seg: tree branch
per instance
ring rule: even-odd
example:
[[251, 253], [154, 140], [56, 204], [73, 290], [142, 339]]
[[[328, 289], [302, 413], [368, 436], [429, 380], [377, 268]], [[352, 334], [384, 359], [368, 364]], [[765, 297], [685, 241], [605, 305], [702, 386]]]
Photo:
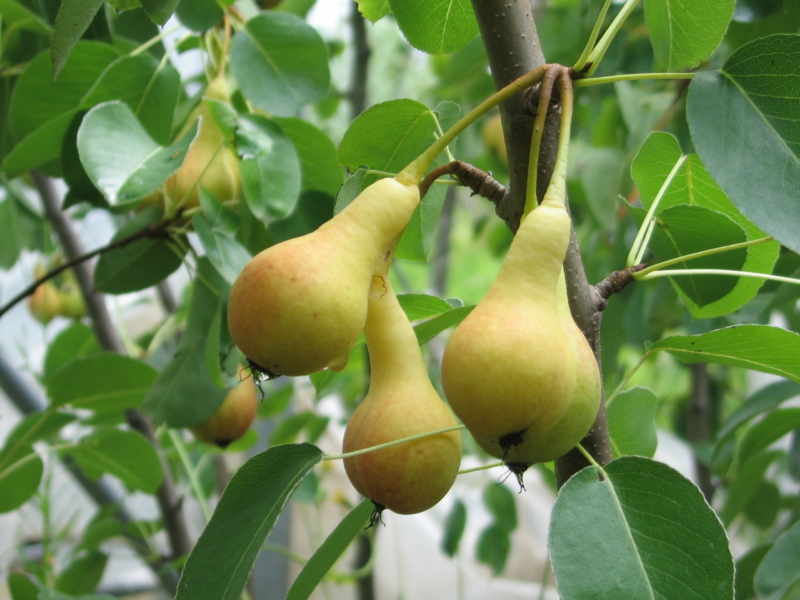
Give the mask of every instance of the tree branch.
[[[169, 467], [157, 441], [152, 424], [149, 419], [137, 410], [128, 410], [125, 414], [126, 421], [132, 429], [139, 431], [157, 449], [165, 479], [156, 494], [165, 529], [170, 542], [173, 560], [189, 553], [192, 546], [181, 501], [174, 484]], [[122, 341], [106, 307], [103, 295], [94, 288], [92, 270], [89, 262], [79, 262], [74, 265], [75, 275], [82, 293], [93, 328], [101, 346], [107, 351], [119, 354], [126, 354]], [[84, 249], [70, 218], [61, 209], [61, 199], [52, 180], [40, 173], [33, 171], [32, 177], [36, 187], [40, 194], [47, 218], [51, 222], [69, 261], [84, 254]]]

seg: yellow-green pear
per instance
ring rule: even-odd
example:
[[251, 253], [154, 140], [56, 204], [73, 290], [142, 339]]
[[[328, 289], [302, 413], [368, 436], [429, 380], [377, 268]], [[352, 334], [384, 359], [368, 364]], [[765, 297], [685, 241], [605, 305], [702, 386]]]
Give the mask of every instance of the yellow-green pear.
[[570, 219], [562, 203], [545, 201], [524, 218], [495, 280], [486, 295], [453, 333], [446, 347], [442, 364], [442, 386], [451, 407], [476, 439], [497, 444], [505, 451], [523, 442], [523, 436], [540, 437], [557, 424], [568, 410], [575, 388], [575, 361], [558, 313], [557, 300], [557, 283], [569, 241]]
[[239, 369], [239, 375], [241, 379], [238, 385], [229, 390], [223, 402], [215, 412], [206, 420], [190, 428], [193, 434], [198, 440], [224, 448], [241, 437], [247, 432], [255, 417], [258, 404], [256, 387], [252, 377], [245, 369]]
[[487, 119], [484, 124], [481, 132], [481, 136], [486, 148], [499, 159], [502, 164], [508, 167], [508, 160], [501, 118], [499, 113]]
[[[368, 393], [351, 417], [345, 433], [343, 451], [347, 453], [423, 433], [456, 426], [457, 422], [430, 382], [416, 336], [392, 289], [387, 276], [375, 276], [370, 292], [365, 334], [370, 357], [371, 373]], [[412, 514], [424, 511], [438, 503], [452, 486], [460, 466], [461, 440], [459, 430], [434, 435], [345, 459], [346, 471], [355, 488], [377, 504], [400, 514]]]
[[419, 187], [404, 183], [395, 178], [384, 178], [370, 185], [339, 214], [312, 233], [277, 244], [256, 255], [239, 274], [231, 290], [228, 308], [228, 324], [234, 342], [253, 365], [269, 375], [305, 375], [327, 368], [339, 370], [345, 366], [349, 352], [359, 337], [366, 321], [368, 292], [373, 271], [392, 240], [402, 232], [419, 202]]
[[559, 318], [571, 349], [576, 368], [576, 385], [569, 408], [562, 418], [548, 431], [538, 436], [525, 432], [522, 443], [505, 452], [496, 443], [480, 443], [489, 453], [522, 470], [533, 464], [555, 460], [568, 452], [587, 434], [593, 424], [600, 406], [601, 390], [601, 380], [598, 366], [593, 352], [582, 332], [575, 323], [569, 309], [565, 279], [563, 269], [559, 277], [557, 302]]
[[62, 315], [69, 318], [75, 319], [79, 319], [86, 315], [86, 308], [82, 292], [79, 287], [73, 271], [70, 269], [64, 273], [64, 280], [59, 287], [59, 292], [62, 302]]
[[28, 306], [31, 313], [40, 323], [47, 324], [54, 318], [62, 314], [63, 308], [63, 301], [59, 293], [58, 289], [51, 280], [48, 280], [38, 286], [33, 293], [28, 299]]

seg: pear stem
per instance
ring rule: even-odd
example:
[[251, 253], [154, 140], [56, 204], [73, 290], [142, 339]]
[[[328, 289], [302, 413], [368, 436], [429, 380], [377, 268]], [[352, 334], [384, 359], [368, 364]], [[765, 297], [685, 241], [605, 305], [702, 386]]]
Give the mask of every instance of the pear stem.
[[538, 166], [541, 149], [541, 144], [548, 111], [552, 97], [552, 91], [554, 83], [561, 71], [556, 68], [550, 68], [545, 75], [539, 88], [539, 101], [531, 138], [528, 167], [528, 177], [526, 187], [526, 199], [524, 215], [531, 211], [539, 203], [536, 195], [538, 172]]
[[648, 274], [676, 264], [682, 263], [691, 260], [720, 253], [750, 247], [774, 240], [771, 236], [740, 243], [710, 249], [677, 257], [645, 268], [636, 273], [641, 278]]
[[355, 451], [336, 455], [327, 455], [322, 458], [322, 461], [344, 459], [362, 455], [408, 442], [444, 433], [465, 429], [464, 424], [436, 430], [404, 438]]
[[440, 153], [463, 131], [476, 120], [490, 109], [507, 99], [541, 81], [550, 65], [543, 65], [520, 77], [482, 102], [463, 117], [417, 158], [408, 165], [398, 174], [397, 179], [403, 184], [418, 184], [423, 178], [425, 173]]
[[460, 475], [489, 469], [497, 467], [502, 467], [506, 465], [501, 461], [498, 462], [473, 468], [460, 470], [457, 474]]
[[[566, 180], [568, 157], [574, 101], [574, 96], [571, 78], [565, 68], [559, 80], [562, 110], [559, 134], [559, 144], [555, 164], [547, 190], [542, 200], [542, 204], [566, 209]], [[536, 206], [531, 206], [526, 202], [525, 215]], [[535, 190], [532, 198], [535, 200]]]

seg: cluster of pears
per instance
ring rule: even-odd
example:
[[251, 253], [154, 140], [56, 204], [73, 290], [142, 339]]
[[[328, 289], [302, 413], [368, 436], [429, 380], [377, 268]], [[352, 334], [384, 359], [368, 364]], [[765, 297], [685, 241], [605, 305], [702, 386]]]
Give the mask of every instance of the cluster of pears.
[[212, 415], [205, 420], [191, 427], [190, 430], [199, 441], [215, 445], [223, 449], [240, 438], [247, 432], [255, 417], [258, 405], [256, 386], [252, 378], [245, 368], [239, 368], [239, 383], [228, 391], [222, 403]]
[[[61, 277], [60, 283], [56, 284], [52, 279], [46, 281], [39, 285], [28, 299], [28, 307], [33, 317], [41, 323], [46, 324], [56, 317], [61, 316], [73, 319], [80, 319], [87, 313], [82, 294], [72, 271], [67, 269]], [[34, 275], [38, 279], [45, 275], [46, 271], [42, 264], [37, 264], [34, 270]]]
[[188, 151], [180, 168], [166, 180], [162, 188], [145, 197], [140, 206], [142, 208], [153, 204], [168, 205], [174, 208], [179, 207], [185, 210], [199, 206], [199, 186], [203, 187], [221, 202], [242, 199], [242, 183], [236, 153], [227, 143], [224, 133], [214, 118], [210, 106], [216, 103], [228, 104], [230, 100], [230, 92], [223, 72], [208, 84], [198, 105], [192, 112], [176, 138], [181, 139], [200, 118], [198, 133]]
[[519, 476], [531, 464], [554, 460], [573, 448], [591, 428], [599, 408], [601, 385], [598, 367], [587, 341], [571, 317], [562, 265], [569, 242], [570, 220], [562, 197], [548, 193], [542, 203], [524, 218], [495, 280], [484, 298], [456, 329], [447, 344], [442, 361], [442, 385], [448, 402], [481, 447], [490, 454], [501, 459]]

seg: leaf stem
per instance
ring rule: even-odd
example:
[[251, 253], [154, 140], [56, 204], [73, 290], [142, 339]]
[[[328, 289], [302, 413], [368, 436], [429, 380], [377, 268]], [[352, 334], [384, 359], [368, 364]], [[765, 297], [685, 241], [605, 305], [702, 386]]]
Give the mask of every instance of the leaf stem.
[[483, 470], [486, 470], [497, 467], [502, 467], [506, 464], [501, 461], [498, 462], [473, 468], [465, 469], [458, 471], [458, 475], [466, 474]]
[[724, 275], [742, 277], [758, 278], [766, 280], [782, 282], [800, 285], [800, 279], [786, 277], [769, 274], [741, 271], [717, 269], [681, 269], [679, 270], [667, 270], [652, 272], [643, 277], [638, 277], [638, 273], [634, 274], [634, 278], [640, 281], [644, 281], [661, 277], [684, 275]]
[[184, 443], [177, 431], [169, 429], [169, 436], [178, 454], [180, 460], [185, 470], [196, 499], [200, 507], [206, 522], [211, 521], [212, 513], [205, 495], [198, 479], [196, 470], [189, 457]]
[[580, 88], [620, 81], [643, 80], [664, 80], [687, 79], [693, 79], [696, 73], [681, 73], [645, 73], [623, 74], [592, 78], [579, 79], [574, 82], [574, 88]]
[[585, 47], [578, 60], [573, 67], [576, 72], [580, 72], [584, 67], [594, 47], [604, 20], [613, 0], [605, 0], [604, 4], [597, 18], [591, 33]]
[[677, 161], [661, 186], [654, 200], [649, 209], [632, 245], [631, 250], [626, 261], [626, 267], [631, 267], [640, 263], [648, 245], [655, 226], [655, 213], [662, 199], [687, 157], [686, 155], [682, 155]]
[[181, 25], [177, 25], [167, 30], [167, 29], [162, 30], [159, 34], [151, 38], [135, 49], [130, 52], [129, 56], [135, 56], [142, 53], [160, 41], [168, 35], [180, 29]]
[[630, 379], [642, 365], [651, 353], [648, 349], [643, 355], [636, 365], [626, 375], [611, 395], [605, 400], [605, 406], [608, 407], [611, 403], [619, 394]]
[[590, 463], [593, 466], [599, 470], [605, 475], [605, 471], [601, 465], [593, 458], [589, 452], [585, 450], [580, 443], [575, 446], [584, 456]]
[[422, 179], [430, 166], [441, 152], [463, 131], [471, 124], [490, 109], [507, 99], [541, 81], [550, 65], [543, 65], [520, 77], [482, 102], [463, 117], [438, 139], [422, 154], [403, 169], [397, 177], [402, 183], [411, 184], [418, 184]]
[[637, 275], [643, 276], [670, 266], [703, 257], [753, 246], [768, 242], [773, 240], [772, 236], [768, 236], [763, 238], [706, 250], [681, 256], [650, 266], [638, 271]]
[[351, 458], [369, 453], [386, 448], [444, 433], [465, 429], [464, 424], [450, 427], [415, 435], [355, 451], [336, 455], [327, 455], [322, 458], [323, 461]]
[[628, 0], [625, 4], [610, 25], [599, 42], [588, 56], [582, 70], [585, 70], [587, 65], [589, 66], [587, 73], [590, 76], [594, 73], [614, 38], [621, 28], [627, 18], [633, 10], [638, 4], [640, 0]]

